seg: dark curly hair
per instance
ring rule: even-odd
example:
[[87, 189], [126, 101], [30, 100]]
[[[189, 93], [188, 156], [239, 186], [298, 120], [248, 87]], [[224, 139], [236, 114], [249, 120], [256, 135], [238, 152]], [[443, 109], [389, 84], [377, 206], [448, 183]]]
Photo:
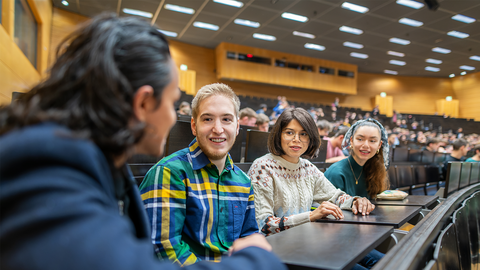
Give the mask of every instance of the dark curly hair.
[[133, 145], [141, 139], [144, 133], [145, 124], [135, 120], [132, 106], [135, 93], [141, 86], [150, 85], [154, 90], [154, 95], [160, 105], [160, 98], [164, 88], [171, 82], [170, 53], [167, 40], [160, 32], [145, 21], [131, 17], [119, 18], [112, 14], [102, 14], [67, 37], [57, 49], [57, 60], [51, 69], [49, 77], [12, 104], [0, 108], [0, 135], [22, 127], [48, 121], [55, 122], [67, 127], [80, 137], [92, 140], [108, 156], [112, 157], [121, 155], [133, 149]]

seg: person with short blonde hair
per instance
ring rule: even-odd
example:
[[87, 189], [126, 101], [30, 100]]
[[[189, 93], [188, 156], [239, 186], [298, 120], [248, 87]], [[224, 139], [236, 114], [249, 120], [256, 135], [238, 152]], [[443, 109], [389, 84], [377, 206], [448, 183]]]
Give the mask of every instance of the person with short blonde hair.
[[239, 113], [239, 121], [240, 125], [251, 126], [255, 126], [256, 120], [257, 120], [257, 116], [256, 112], [252, 109], [248, 107], [241, 109]]
[[257, 118], [256, 125], [260, 131], [268, 132], [269, 130], [269, 125], [270, 119], [264, 114], [257, 114]]
[[139, 187], [153, 230], [152, 239], [158, 250], [158, 255], [181, 265], [188, 265], [201, 261], [220, 261], [223, 255], [227, 254], [236, 239], [246, 237], [256, 233], [258, 229], [255, 218], [254, 195], [249, 177], [234, 164], [228, 152], [232, 148], [239, 131], [238, 113], [239, 101], [232, 89], [228, 85], [216, 83], [201, 88], [193, 100], [192, 105], [194, 113], [191, 122], [192, 133], [196, 136], [189, 146], [164, 158], [150, 169]]

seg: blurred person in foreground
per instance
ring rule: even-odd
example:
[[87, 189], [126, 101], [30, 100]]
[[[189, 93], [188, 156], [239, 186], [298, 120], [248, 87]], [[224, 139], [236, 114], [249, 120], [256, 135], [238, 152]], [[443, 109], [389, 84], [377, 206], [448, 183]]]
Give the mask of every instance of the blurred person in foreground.
[[[53, 66], [49, 77], [29, 91], [25, 97], [10, 105], [0, 108], [0, 219], [0, 269], [70, 269], [181, 269], [177, 265], [162, 263], [155, 257], [148, 220], [136, 185], [126, 163], [128, 157], [135, 153], [158, 156], [162, 153], [166, 138], [176, 119], [174, 104], [180, 96], [176, 66], [170, 55], [168, 44], [164, 36], [146, 22], [131, 17], [121, 18], [106, 14], [99, 16], [69, 36], [64, 49]], [[275, 269], [284, 267], [268, 250], [272, 249], [264, 238], [258, 235], [234, 242], [230, 251], [232, 255], [219, 264], [200, 263], [186, 269]]]

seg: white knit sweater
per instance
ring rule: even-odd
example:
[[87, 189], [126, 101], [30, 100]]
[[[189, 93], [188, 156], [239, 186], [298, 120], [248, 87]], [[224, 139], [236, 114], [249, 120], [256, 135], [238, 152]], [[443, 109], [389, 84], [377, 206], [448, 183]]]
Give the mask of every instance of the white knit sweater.
[[255, 160], [251, 166], [248, 173], [254, 190], [256, 219], [259, 227], [264, 234], [270, 235], [281, 231], [310, 221], [309, 214], [312, 203], [317, 202], [329, 201], [336, 204], [342, 209], [351, 210], [353, 198], [339, 189], [336, 189], [317, 167], [307, 160], [301, 158], [297, 164], [291, 163], [279, 156], [271, 154], [267, 154]]

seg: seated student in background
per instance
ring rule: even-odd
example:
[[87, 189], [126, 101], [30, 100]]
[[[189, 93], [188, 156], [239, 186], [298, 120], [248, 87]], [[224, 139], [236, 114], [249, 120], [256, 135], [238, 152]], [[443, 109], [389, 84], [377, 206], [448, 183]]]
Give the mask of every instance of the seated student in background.
[[330, 166], [324, 174], [334, 186], [342, 190], [352, 196], [360, 196], [374, 199], [376, 195], [389, 188], [387, 177], [388, 157], [389, 148], [386, 131], [378, 121], [370, 118], [366, 120], [359, 120], [350, 128], [346, 134], [342, 145], [350, 150], [350, 156], [347, 158]]
[[319, 134], [322, 139], [328, 135], [332, 129], [332, 125], [326, 120], [320, 120], [318, 121], [317, 122], [317, 127]]
[[324, 139], [328, 141], [327, 146], [327, 150], [326, 163], [334, 163], [341, 160], [345, 159], [346, 157], [342, 150], [341, 146], [346, 132], [348, 131], [348, 127], [343, 127], [331, 138], [324, 137]]
[[469, 150], [470, 149], [468, 143], [465, 139], [457, 139], [452, 143], [453, 149], [450, 154], [446, 157], [444, 162], [443, 164], [442, 171], [444, 179], [446, 180], [447, 171], [448, 169], [448, 162], [457, 161], [465, 161], [465, 157]]
[[255, 218], [254, 196], [249, 177], [234, 165], [229, 153], [239, 131], [238, 115], [240, 101], [231, 88], [224, 84], [216, 83], [201, 87], [192, 102], [192, 114], [191, 129], [196, 137], [188, 147], [164, 158], [149, 170], [140, 186], [142, 196], [153, 230], [152, 239], [157, 249], [158, 255], [181, 265], [189, 265], [201, 260], [220, 261], [222, 256], [227, 253], [236, 239], [256, 233], [258, 229]]
[[[317, 128], [313, 119], [306, 110], [299, 108], [287, 109], [281, 114], [268, 138], [268, 148], [270, 152], [254, 161], [248, 173], [251, 179], [253, 188], [255, 192], [255, 205], [257, 222], [263, 234], [269, 235], [277, 233], [295, 226], [309, 222], [331, 215], [338, 219], [344, 218], [341, 209], [350, 210], [355, 214], [368, 214], [374, 209], [374, 205], [370, 203], [368, 199], [359, 197], [355, 198], [334, 187], [317, 167], [302, 157], [311, 158], [319, 147], [320, 142]], [[313, 211], [309, 211], [313, 203], [320, 205]], [[368, 266], [369, 255], [361, 262]], [[364, 269], [357, 264], [358, 269]]]
[[244, 108], [245, 109], [240, 110], [238, 116], [240, 125], [249, 126], [255, 126], [257, 120], [257, 116], [256, 112], [252, 109], [248, 107]]
[[440, 140], [436, 138], [429, 138], [428, 140], [427, 138], [426, 145], [420, 150], [434, 152], [438, 152], [440, 145]]
[[269, 132], [269, 125], [270, 119], [264, 114], [257, 114], [257, 118], [256, 122], [255, 126], [256, 125], [259, 131]]
[[471, 157], [466, 159], [467, 162], [480, 162], [480, 144], [476, 146], [475, 146], [473, 150], [474, 150], [474, 156]]
[[[179, 266], [161, 262], [155, 257], [148, 220], [135, 182], [126, 164], [127, 158], [134, 153], [158, 156], [162, 153], [165, 140], [176, 119], [174, 104], [180, 97], [177, 69], [171, 57], [166, 38], [147, 22], [131, 17], [118, 18], [107, 14], [96, 17], [72, 34], [65, 43], [64, 50], [50, 70], [50, 76], [13, 104], [0, 108], [0, 269], [57, 270], [152, 269], [180, 269]], [[263, 249], [271, 249], [265, 239], [257, 236], [234, 243], [232, 256], [220, 265], [200, 264], [186, 269], [275, 269], [282, 266], [275, 256]]]

